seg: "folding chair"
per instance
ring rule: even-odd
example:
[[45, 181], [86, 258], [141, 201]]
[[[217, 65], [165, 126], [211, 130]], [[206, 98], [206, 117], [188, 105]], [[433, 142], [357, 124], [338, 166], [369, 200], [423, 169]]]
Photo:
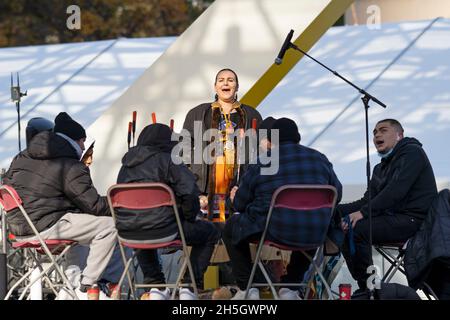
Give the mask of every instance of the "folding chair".
[[381, 281], [387, 283], [389, 283], [397, 271], [399, 271], [405, 275], [405, 272], [403, 266], [403, 262], [406, 250], [407, 242], [402, 243], [390, 243], [380, 244], [374, 245], [375, 250], [385, 259], [391, 264], [388, 269], [384, 274]]
[[[161, 288], [165, 287], [173, 289], [171, 298], [174, 300], [177, 288], [182, 287], [189, 287], [191, 284], [195, 293], [198, 297], [198, 292], [186, 242], [174, 194], [170, 187], [162, 183], [130, 183], [126, 184], [117, 184], [110, 187], [107, 193], [107, 197], [113, 218], [117, 226], [117, 214], [114, 210], [118, 208], [133, 210], [138, 210], [143, 214], [152, 214], [141, 210], [146, 209], [152, 209], [165, 206], [171, 206], [174, 212], [178, 229], [178, 238], [170, 241], [150, 240], [137, 240], [127, 239], [118, 235], [118, 240], [125, 268], [118, 284], [120, 289], [126, 275], [127, 276], [130, 289], [135, 300], [137, 298], [135, 289], [142, 288]], [[183, 250], [183, 263], [178, 276], [174, 284], [139, 284], [132, 280], [129, 270], [131, 264], [136, 256], [138, 250], [147, 249], [162, 249], [164, 248], [178, 248]], [[188, 268], [191, 280], [191, 283], [182, 283], [182, 278]], [[127, 260], [125, 253], [124, 247], [135, 249], [132, 257]]]
[[[19, 280], [28, 270], [28, 263], [29, 256], [26, 251], [19, 248], [12, 249], [12, 243], [16, 240], [14, 235], [8, 232], [4, 216], [2, 216], [2, 225], [2, 247], [4, 248], [4, 252], [7, 254], [6, 259], [6, 277], [7, 281], [6, 288], [8, 288]], [[4, 210], [2, 206], [0, 206], [0, 210], [3, 215]], [[5, 294], [6, 297], [6, 291]]]
[[[403, 263], [405, 256], [408, 241], [405, 242], [378, 244], [374, 245], [375, 250], [385, 259], [389, 262], [390, 265], [388, 269], [383, 275], [381, 282], [389, 283], [398, 270], [400, 272], [406, 276], [406, 274]], [[430, 301], [432, 296], [435, 300], [439, 300], [436, 295], [431, 288], [426, 282], [423, 281], [421, 289]]]
[[[329, 300], [333, 297], [332, 292], [328, 284], [321, 271], [322, 267], [317, 265], [317, 261], [319, 257], [325, 241], [328, 228], [337, 200], [337, 192], [335, 187], [327, 185], [285, 185], [277, 189], [273, 194], [264, 230], [258, 245], [254, 263], [252, 269], [246, 291], [245, 299], [247, 299], [249, 290], [252, 286], [256, 286], [260, 287], [269, 285], [275, 299], [280, 299], [274, 287], [304, 287], [305, 283], [273, 283], [268, 273], [264, 267], [260, 259], [262, 250], [264, 245], [273, 246], [282, 250], [295, 251], [300, 251], [311, 263], [316, 272], [311, 273], [312, 278], [316, 273], [320, 277], [328, 293]], [[314, 242], [313, 240], [295, 245], [286, 245], [277, 241], [266, 239], [274, 209], [283, 208], [294, 210], [291, 214], [302, 214], [305, 221], [316, 218], [312, 216], [320, 211], [323, 214], [320, 225], [316, 230], [317, 234]], [[267, 283], [259, 284], [253, 282], [257, 267], [259, 267]], [[306, 222], [304, 226], [300, 226], [298, 232], [305, 232], [308, 227]], [[305, 251], [316, 250], [314, 257], [309, 256]], [[285, 225], [277, 225], [278, 230], [283, 230]], [[312, 279], [307, 279], [308, 283]]]
[[[6, 185], [0, 185], [0, 203], [7, 215], [12, 210], [19, 209], [35, 235], [22, 239], [18, 237], [12, 237], [12, 248], [26, 251], [26, 256], [29, 262], [27, 266], [28, 271], [19, 278], [16, 282], [9, 290], [4, 300], [8, 300], [16, 289], [27, 282], [20, 295], [19, 300], [23, 299], [30, 288], [38, 281], [44, 280], [54, 294], [58, 295], [59, 290], [67, 290], [72, 295], [74, 299], [77, 299], [73, 286], [67, 278], [61, 267], [58, 263], [62, 260], [66, 253], [76, 242], [72, 240], [60, 239], [48, 239], [44, 240], [34, 225], [23, 207], [21, 198], [13, 187]], [[30, 277], [36, 268], [41, 272], [31, 280]], [[51, 262], [44, 266], [46, 257]], [[52, 277], [53, 270], [57, 273]]]

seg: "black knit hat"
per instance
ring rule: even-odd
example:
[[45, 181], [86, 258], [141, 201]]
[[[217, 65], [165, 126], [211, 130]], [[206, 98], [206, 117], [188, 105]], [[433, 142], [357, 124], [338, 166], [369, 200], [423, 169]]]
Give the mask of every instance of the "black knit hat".
[[54, 132], [58, 132], [63, 134], [67, 136], [76, 141], [83, 138], [86, 138], [86, 134], [85, 130], [79, 123], [75, 121], [65, 112], [61, 112], [56, 116], [55, 121]]
[[273, 123], [272, 129], [278, 129], [279, 131], [279, 141], [280, 143], [285, 142], [290, 142], [299, 143], [301, 139], [296, 123], [292, 120], [288, 118], [280, 118]]
[[266, 129], [267, 131], [267, 138], [270, 142], [271, 136], [271, 134], [270, 130], [271, 130], [274, 123], [275, 123], [276, 119], [270, 116], [266, 118], [260, 123], [258, 130], [258, 137], [260, 140], [260, 134], [259, 129]]

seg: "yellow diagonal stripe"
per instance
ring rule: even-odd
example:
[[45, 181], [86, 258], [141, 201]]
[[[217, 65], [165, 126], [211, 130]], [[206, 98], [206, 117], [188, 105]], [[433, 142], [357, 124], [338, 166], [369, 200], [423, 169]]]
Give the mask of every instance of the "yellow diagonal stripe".
[[[247, 104], [256, 108], [264, 99], [286, 75], [304, 55], [299, 52], [290, 48], [286, 53], [281, 65], [272, 64], [268, 69], [241, 99], [241, 103]], [[320, 39], [320, 38], [337, 20], [341, 16], [354, 0], [332, 0], [324, 9], [296, 39], [293, 43], [306, 52]], [[281, 49], [282, 42], [279, 44]], [[289, 30], [286, 30], [286, 36], [287, 34]]]

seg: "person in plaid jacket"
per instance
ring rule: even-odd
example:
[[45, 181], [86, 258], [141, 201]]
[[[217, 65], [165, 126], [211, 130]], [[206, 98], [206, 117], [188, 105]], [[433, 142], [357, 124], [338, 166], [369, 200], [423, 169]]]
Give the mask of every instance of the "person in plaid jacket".
[[[311, 184], [332, 185], [338, 190], [338, 203], [342, 195], [342, 186], [326, 156], [315, 150], [299, 144], [300, 138], [297, 125], [293, 120], [286, 118], [281, 118], [273, 122], [271, 148], [279, 148], [279, 169], [275, 174], [269, 175], [260, 174], [264, 165], [260, 163], [251, 166], [242, 178], [238, 188], [233, 188], [230, 196], [234, 209], [240, 214], [234, 214], [227, 222], [223, 233], [223, 237], [232, 264], [233, 272], [240, 291], [236, 294], [235, 299], [243, 298], [252, 267], [250, 251], [248, 243], [253, 240], [258, 240], [263, 232], [272, 196], [276, 189], [286, 184]], [[287, 245], [293, 245], [314, 242], [319, 235], [314, 233], [314, 227], [326, 223], [330, 223], [328, 213], [318, 211], [314, 218], [307, 222], [312, 226], [303, 232], [298, 232], [298, 219], [305, 219], [305, 216], [289, 214], [289, 209], [281, 209], [277, 214], [272, 216], [268, 234], [269, 238]], [[281, 278], [281, 282], [301, 282], [303, 276], [309, 265], [309, 261], [299, 252], [293, 252], [287, 270], [287, 274]], [[292, 299], [297, 297], [297, 293], [287, 288], [282, 288], [279, 293], [281, 298]], [[276, 228], [282, 219], [288, 219], [291, 227], [287, 230]], [[249, 295], [250, 299], [258, 299], [259, 293], [256, 288], [252, 288]], [[274, 141], [274, 128], [279, 134], [279, 142]], [[257, 274], [256, 282], [261, 282], [261, 275]], [[272, 151], [272, 159], [274, 155]]]

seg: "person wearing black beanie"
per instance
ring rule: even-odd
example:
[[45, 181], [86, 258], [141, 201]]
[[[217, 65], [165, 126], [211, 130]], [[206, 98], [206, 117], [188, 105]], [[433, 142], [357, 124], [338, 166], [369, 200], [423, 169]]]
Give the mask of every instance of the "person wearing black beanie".
[[299, 143], [301, 139], [301, 137], [296, 124], [294, 121], [288, 118], [280, 118], [273, 123], [272, 128], [273, 129], [279, 130], [279, 143], [288, 142]]
[[54, 132], [56, 133], [58, 132], [64, 134], [69, 137], [75, 141], [86, 138], [86, 134], [85, 130], [79, 123], [74, 120], [65, 112], [61, 112], [56, 116], [55, 121]]
[[[97, 191], [93, 184], [89, 169], [80, 160], [86, 136], [84, 128], [70, 117], [67, 113], [63, 112], [56, 117], [53, 131], [43, 130], [33, 136], [24, 152], [20, 153], [12, 162], [5, 178], [6, 183], [16, 189], [30, 218], [32, 224], [24, 218], [20, 211], [8, 212], [10, 231], [18, 237], [29, 238], [37, 238], [36, 230], [48, 239], [72, 240], [81, 245], [89, 247], [89, 254], [84, 262], [85, 266], [82, 271], [74, 292], [66, 288], [59, 291], [56, 299], [61, 300], [77, 298], [81, 300], [88, 300], [87, 290], [99, 282], [114, 253], [117, 241], [117, 232], [106, 197], [102, 197]], [[99, 293], [99, 300], [111, 300], [103, 291]]]
[[[330, 162], [325, 155], [316, 150], [300, 144], [301, 137], [296, 124], [292, 119], [283, 118], [273, 121], [270, 141], [267, 145], [270, 149], [270, 161], [264, 161], [261, 152], [257, 164], [250, 167], [242, 177], [238, 187], [233, 188], [230, 197], [231, 205], [238, 214], [234, 214], [227, 220], [222, 236], [231, 262], [233, 274], [239, 290], [232, 299], [244, 299], [252, 268], [252, 259], [248, 243], [255, 239], [260, 239], [265, 229], [272, 196], [278, 188], [288, 185], [296, 184], [329, 185], [334, 186], [337, 192], [336, 202], [339, 202], [342, 196], [342, 186], [337, 177]], [[313, 247], [313, 243], [322, 243], [325, 233], [329, 228], [332, 211], [313, 210], [307, 214], [294, 214], [290, 208], [276, 208], [277, 212], [271, 218], [266, 240], [282, 243], [289, 246]], [[279, 290], [278, 295], [280, 299], [299, 299], [299, 293], [288, 284], [295, 283], [301, 283], [307, 270], [310, 266], [310, 262], [298, 251], [293, 251], [287, 269], [287, 273], [281, 277], [280, 282], [285, 283], [284, 287]], [[259, 289], [254, 287], [248, 289], [248, 299], [259, 299]], [[257, 272], [254, 279], [256, 283], [264, 282], [264, 277]], [[316, 253], [313, 249], [305, 252], [312, 256]], [[271, 119], [265, 119], [263, 126], [269, 125]]]
[[84, 143], [86, 139], [86, 134], [85, 130], [79, 123], [74, 120], [65, 112], [60, 112], [56, 117], [54, 121], [55, 125], [53, 131], [58, 135], [67, 140], [70, 144], [76, 151], [79, 158], [81, 159], [82, 154], [85, 149]]

